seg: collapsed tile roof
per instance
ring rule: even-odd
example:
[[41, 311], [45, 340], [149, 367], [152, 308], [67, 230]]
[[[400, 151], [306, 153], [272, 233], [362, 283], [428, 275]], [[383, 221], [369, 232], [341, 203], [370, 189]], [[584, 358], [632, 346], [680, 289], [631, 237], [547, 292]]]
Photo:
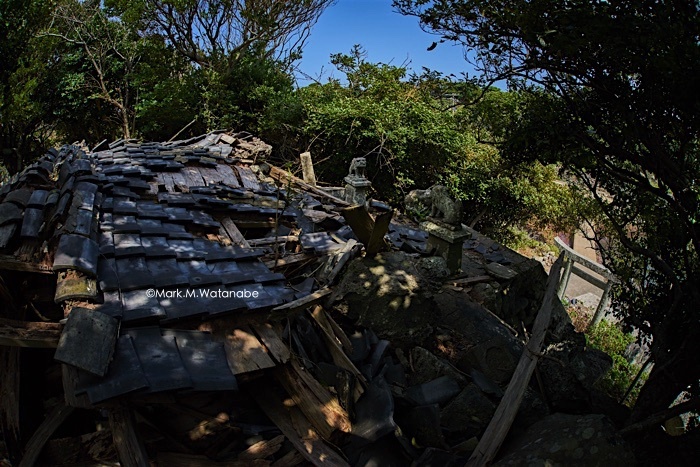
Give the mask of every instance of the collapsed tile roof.
[[[0, 293], [10, 297], [0, 315], [0, 331], [9, 326], [11, 334], [0, 332], [0, 352], [4, 345], [56, 348], [54, 359], [62, 363], [63, 391], [68, 407], [107, 407], [119, 400], [142, 401], [152, 397], [181, 397], [204, 392], [237, 394], [242, 380], [252, 388], [253, 398], [307, 461], [315, 462], [325, 458], [340, 466], [347, 463], [324, 443], [337, 430], [349, 433], [348, 407], [338, 400], [358, 399], [363, 390], [360, 382], [349, 384], [336, 399], [298, 364], [315, 361], [312, 354], [350, 341], [323, 310], [320, 315], [299, 316], [282, 326], [287, 313], [307, 309], [329, 294], [328, 283], [352, 253], [357, 238], [340, 213], [349, 204], [296, 178], [292, 188], [286, 172], [262, 162], [272, 148], [250, 134], [216, 132], [201, 137], [165, 143], [139, 143], [129, 139], [101, 145], [90, 151], [74, 145], [51, 151], [0, 187]], [[350, 343], [330, 352], [348, 366], [370, 395], [377, 388], [366, 384], [380, 365], [392, 366], [385, 354], [389, 342], [375, 338], [362, 344], [366, 355], [355, 360]], [[367, 432], [374, 442], [380, 430], [395, 430], [389, 416], [376, 420], [376, 407], [391, 410], [383, 401], [389, 390], [384, 388], [358, 405], [352, 434]], [[386, 237], [396, 250], [425, 254], [427, 233], [400, 223], [390, 223]], [[302, 436], [307, 427], [294, 414], [281, 416], [278, 404], [287, 391], [322, 439]], [[471, 239], [464, 245], [494, 263], [509, 264], [510, 258], [497, 248], [487, 248], [483, 240]], [[275, 388], [255, 379], [258, 370], [271, 370]], [[300, 273], [303, 269], [327, 274]], [[253, 433], [269, 429], [258, 426]]]
[[[58, 272], [55, 301], [64, 305], [67, 316], [71, 309], [85, 307], [118, 319], [120, 330], [109, 369], [83, 366], [77, 392], [86, 392], [92, 404], [132, 391], [151, 392], [179, 389], [227, 390], [236, 387], [235, 378], [227, 366], [223, 343], [213, 341], [208, 333], [196, 331], [171, 331], [166, 328], [180, 322], [218, 319], [226, 315], [262, 312], [300, 297], [300, 293], [286, 285], [284, 275], [272, 271], [258, 258], [264, 253], [237, 245], [222, 224], [234, 229], [238, 219], [270, 226], [275, 219], [289, 218], [275, 188], [261, 183], [248, 165], [259, 155], [269, 152], [270, 147], [250, 135], [215, 133], [199, 139], [166, 143], [139, 143], [120, 140], [91, 153], [74, 145], [52, 150], [3, 186], [0, 196], [0, 248], [5, 266], [34, 265], [34, 269]], [[60, 347], [80, 346], [80, 342], [63, 339]], [[206, 355], [207, 365], [196, 364], [201, 355]], [[65, 352], [66, 363], [73, 363], [72, 356]], [[192, 293], [182, 295], [183, 287]], [[166, 291], [159, 297], [153, 291]]]

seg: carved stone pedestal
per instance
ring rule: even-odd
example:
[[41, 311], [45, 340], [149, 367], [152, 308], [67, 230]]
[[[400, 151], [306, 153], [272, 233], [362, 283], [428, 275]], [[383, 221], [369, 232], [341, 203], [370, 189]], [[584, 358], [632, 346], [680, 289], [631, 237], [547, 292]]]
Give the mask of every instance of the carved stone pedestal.
[[465, 240], [471, 237], [471, 233], [466, 230], [466, 226], [462, 225], [460, 229], [454, 230], [431, 221], [425, 221], [420, 224], [421, 228], [429, 234], [427, 245], [428, 250], [435, 250], [436, 254], [444, 258], [451, 273], [455, 273], [460, 270], [461, 266], [463, 250], [463, 244]]
[[354, 204], [366, 204], [368, 194], [372, 183], [366, 178], [352, 175], [348, 175], [344, 179], [346, 183], [345, 190], [345, 201]]

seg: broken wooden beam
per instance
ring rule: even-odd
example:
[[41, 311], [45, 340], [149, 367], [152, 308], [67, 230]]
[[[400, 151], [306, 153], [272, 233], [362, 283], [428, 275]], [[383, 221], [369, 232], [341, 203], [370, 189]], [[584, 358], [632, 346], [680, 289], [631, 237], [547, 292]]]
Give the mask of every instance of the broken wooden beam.
[[56, 348], [60, 338], [63, 327], [64, 326], [58, 323], [30, 322], [0, 318], [0, 345], [5, 346], [40, 348]]
[[463, 286], [483, 282], [488, 282], [493, 280], [492, 276], [484, 275], [479, 275], [481, 276], [476, 276], [457, 279], [449, 279], [445, 282], [449, 285], [458, 286]]
[[271, 245], [281, 243], [291, 242], [295, 242], [299, 240], [299, 237], [296, 235], [286, 235], [288, 236], [268, 237], [248, 240], [249, 245], [252, 247]]
[[530, 379], [538, 361], [546, 332], [549, 326], [553, 305], [553, 300], [557, 299], [556, 293], [561, 269], [564, 258], [564, 253], [562, 253], [552, 267], [550, 271], [542, 304], [535, 319], [531, 336], [524, 350], [519, 362], [496, 411], [469, 460], [466, 466], [478, 466], [489, 465], [496, 456], [514, 420]]
[[341, 199], [331, 195], [319, 188], [310, 185], [301, 179], [282, 169], [274, 166], [270, 166], [271, 169], [269, 175], [273, 178], [284, 184], [290, 184], [292, 183], [309, 192], [332, 201], [336, 204], [342, 206], [350, 206], [351, 204]]
[[317, 259], [317, 257], [313, 255], [306, 253], [297, 253], [273, 260], [264, 261], [264, 264], [271, 270], [275, 271], [291, 265], [299, 264], [313, 260]]
[[285, 400], [269, 385], [262, 382], [257, 382], [249, 386], [249, 392], [269, 419], [277, 426], [303, 457], [313, 465], [349, 466], [348, 462], [339, 454], [326, 444], [296, 405], [290, 400]]
[[347, 433], [351, 432], [351, 423], [347, 412], [341, 407], [336, 398], [309, 373], [306, 369], [302, 368], [296, 358], [292, 358], [289, 364], [278, 368], [275, 372], [275, 377], [291, 397], [295, 404], [299, 408], [322, 438], [329, 439], [336, 430]]
[[332, 257], [335, 259], [335, 263], [332, 269], [328, 273], [323, 275], [320, 279], [327, 285], [332, 284], [341, 271], [342, 269], [349, 260], [359, 255], [363, 246], [353, 239], [349, 239], [341, 249], [336, 251]]
[[268, 354], [268, 350], [259, 340], [250, 328], [245, 327], [241, 329], [235, 329], [226, 335], [225, 346], [226, 357], [228, 362], [229, 367], [234, 375], [251, 372], [276, 366], [276, 364]]
[[353, 400], [356, 402], [362, 394], [368, 383], [363, 375], [350, 359], [342, 348], [350, 349], [347, 351], [352, 351], [352, 345], [346, 335], [339, 328], [336, 330], [337, 325], [321, 306], [316, 306], [311, 314], [314, 319], [321, 329], [321, 333], [335, 365], [348, 371], [355, 377], [360, 384], [356, 384], [354, 388]]
[[0, 371], [3, 381], [0, 385], [0, 434], [5, 444], [7, 452], [11, 462], [16, 463], [20, 461], [22, 454], [22, 448], [20, 428], [20, 379], [19, 375], [20, 369], [20, 349], [17, 347], [8, 347], [4, 345], [0, 347]]
[[149, 462], [147, 454], [141, 438], [138, 433], [136, 427], [135, 417], [132, 409], [124, 404], [119, 404], [109, 409], [108, 414], [109, 422], [111, 427], [114, 443], [121, 465], [132, 467], [149, 467]]
[[262, 440], [252, 445], [242, 452], [237, 457], [237, 461], [252, 461], [258, 459], [263, 459], [275, 454], [282, 446], [285, 439], [285, 435], [279, 435], [269, 440]]
[[272, 309], [272, 312], [293, 312], [301, 310], [318, 303], [325, 297], [331, 294], [332, 290], [328, 288], [323, 288], [304, 297], [278, 306]]
[[230, 238], [233, 243], [242, 246], [246, 248], [250, 248], [250, 245], [240, 231], [238, 227], [231, 218], [223, 218], [220, 222], [222, 227], [221, 232]]
[[37, 263], [31, 263], [19, 260], [13, 256], [5, 255], [0, 255], [0, 270], [9, 270], [25, 272], [45, 274], [55, 274], [51, 266]]
[[39, 457], [43, 448], [46, 443], [56, 430], [68, 417], [74, 411], [73, 407], [66, 406], [63, 402], [59, 402], [47, 416], [42, 423], [29, 440], [25, 448], [25, 453], [18, 467], [30, 467], [34, 466]]
[[366, 253], [368, 257], [374, 257], [385, 245], [384, 237], [388, 230], [391, 219], [394, 211], [384, 212], [378, 215], [376, 219], [373, 219], [364, 205], [356, 205], [342, 210], [343, 216], [361, 243], [365, 245]]

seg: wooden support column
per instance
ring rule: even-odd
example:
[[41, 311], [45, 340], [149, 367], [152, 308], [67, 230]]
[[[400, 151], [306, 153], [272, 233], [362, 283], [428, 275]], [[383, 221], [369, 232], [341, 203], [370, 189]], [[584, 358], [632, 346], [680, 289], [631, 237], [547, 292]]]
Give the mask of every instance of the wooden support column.
[[135, 417], [131, 408], [123, 404], [114, 407], [109, 410], [109, 421], [112, 431], [114, 444], [121, 464], [126, 467], [149, 467], [148, 455], [136, 429]]
[[0, 385], [0, 433], [5, 442], [10, 460], [13, 464], [17, 464], [20, 460], [22, 456], [22, 451], [20, 430], [19, 407], [20, 383], [20, 347], [14, 347], [0, 346], [0, 379], [2, 382]]
[[310, 185], [316, 187], [316, 179], [312, 160], [310, 152], [303, 152], [300, 156], [303, 174], [303, 180]]

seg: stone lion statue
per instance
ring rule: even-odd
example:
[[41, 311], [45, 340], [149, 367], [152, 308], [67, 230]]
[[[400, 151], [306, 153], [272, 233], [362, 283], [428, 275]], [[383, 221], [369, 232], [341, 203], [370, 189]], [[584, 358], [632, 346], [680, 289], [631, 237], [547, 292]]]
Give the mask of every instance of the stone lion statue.
[[460, 200], [453, 200], [450, 196], [449, 191], [445, 186], [439, 185], [435, 185], [425, 190], [412, 190], [404, 199], [406, 206], [417, 210], [421, 205], [429, 209], [429, 216], [440, 222], [454, 226], [461, 226], [462, 206]]
[[349, 176], [353, 177], [362, 178], [366, 178], [366, 159], [363, 157], [359, 157], [357, 158], [353, 158], [349, 169]]

